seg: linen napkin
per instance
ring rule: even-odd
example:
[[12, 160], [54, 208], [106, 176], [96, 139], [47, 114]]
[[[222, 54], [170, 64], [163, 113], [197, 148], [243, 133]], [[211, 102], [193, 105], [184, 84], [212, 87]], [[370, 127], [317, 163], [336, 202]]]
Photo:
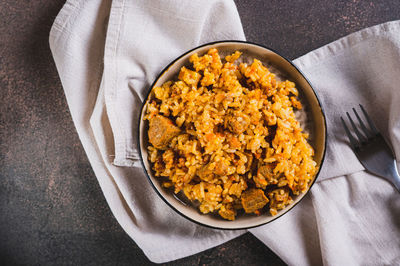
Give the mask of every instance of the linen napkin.
[[349, 147], [347, 137], [340, 121], [340, 116], [344, 116], [346, 111], [351, 112], [352, 107], [358, 107], [359, 102], [363, 105], [381, 132], [392, 144], [398, 159], [400, 156], [400, 90], [398, 86], [400, 79], [400, 21], [394, 21], [362, 30], [325, 46], [298, 58], [294, 62], [310, 80], [319, 95], [326, 114], [328, 131], [328, 144], [326, 158], [319, 178], [301, 204], [287, 214], [270, 224], [249, 230], [291, 265], [400, 265], [400, 194], [387, 181], [367, 173], [363, 168]]
[[[217, 245], [245, 232], [212, 230], [192, 224], [171, 211], [155, 194], [137, 163], [137, 154], [135, 130], [141, 100], [149, 85], [164, 65], [183, 52], [202, 43], [226, 39], [244, 39], [241, 23], [233, 2], [228, 0], [200, 1], [150, 1], [98, 0], [86, 1], [68, 0], [56, 19], [50, 33], [50, 45], [77, 131], [107, 201], [114, 215], [123, 228], [153, 262], [163, 262], [187, 256]], [[399, 264], [399, 216], [400, 204], [398, 195], [387, 182], [365, 173], [347, 144], [337, 120], [340, 115], [359, 102], [363, 103], [378, 122], [378, 126], [399, 150], [399, 109], [395, 104], [399, 98], [396, 92], [396, 60], [399, 55], [399, 22], [393, 22], [362, 31], [331, 44], [294, 61], [306, 74], [317, 90], [327, 113], [329, 137], [327, 158], [318, 183], [314, 185], [309, 196], [290, 212], [276, 221], [251, 231], [289, 264], [295, 265], [320, 264]]]
[[241, 23], [233, 1], [218, 0], [208, 1], [197, 0], [193, 1], [159, 0], [148, 1], [100, 0], [81, 1], [75, 0], [68, 0], [58, 15], [50, 32], [50, 47], [57, 67], [74, 123], [86, 153], [112, 212], [125, 231], [142, 249], [149, 259], [155, 262], [164, 262], [187, 256], [218, 245], [244, 233], [244, 231], [219, 231], [199, 226], [179, 216], [164, 203], [153, 190], [144, 174], [143, 169], [136, 167], [117, 167], [116, 165], [135, 166], [137, 161], [135, 127], [141, 99], [152, 81], [165, 65], [185, 51], [202, 43], [229, 38], [244, 39]]

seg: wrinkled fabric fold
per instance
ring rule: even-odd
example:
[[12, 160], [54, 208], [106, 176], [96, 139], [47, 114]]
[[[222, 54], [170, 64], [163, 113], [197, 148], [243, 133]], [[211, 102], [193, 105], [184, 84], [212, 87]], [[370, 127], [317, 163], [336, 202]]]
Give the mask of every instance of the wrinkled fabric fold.
[[327, 154], [319, 178], [303, 201], [291, 211], [269, 225], [249, 230], [291, 265], [398, 265], [400, 261], [400, 196], [390, 183], [365, 171], [348, 145], [348, 140], [340, 121], [341, 116], [362, 104], [384, 136], [390, 141], [397, 155], [399, 155], [399, 143], [400, 107], [398, 103], [400, 92], [398, 87], [400, 64], [400, 22], [396, 21], [375, 26], [350, 35], [298, 58], [294, 62], [310, 80], [319, 96], [327, 118], [328, 136]]
[[[54, 22], [49, 39], [51, 49], [77, 132], [111, 210], [121, 226], [153, 262], [165, 262], [188, 256], [223, 243], [246, 232], [213, 230], [193, 224], [172, 211], [154, 192], [138, 164], [137, 143], [137, 121], [142, 101], [151, 83], [162, 68], [182, 53], [203, 43], [227, 39], [245, 40], [240, 19], [233, 1], [227, 0], [193, 1], [159, 0], [155, 1], [95, 0], [88, 1], [68, 0]], [[400, 110], [398, 106], [400, 91], [397, 87], [400, 67], [400, 22], [396, 21], [369, 28], [341, 39], [301, 57], [294, 62], [305, 74], [314, 86], [326, 112], [328, 127], [327, 155], [320, 177], [308, 196], [291, 211], [272, 223], [249, 230], [290, 265], [355, 265], [400, 264], [400, 219], [400, 197], [388, 182], [366, 173], [349, 147], [339, 120], [340, 116], [360, 102], [364, 105], [386, 138], [390, 140], [396, 153], [400, 153]]]
[[208, 42], [230, 38], [244, 40], [244, 36], [240, 20], [235, 6], [232, 1], [204, 1], [198, 0], [192, 1], [160, 0], [154, 1], [140, 0], [134, 1], [114, 0], [112, 4], [105, 47], [104, 62], [105, 104], [114, 137], [115, 158], [113, 164], [121, 166], [140, 166], [137, 148], [137, 126], [141, 103], [151, 84], [164, 66], [168, 65], [171, 61], [189, 49]]
[[[193, 46], [207, 41], [209, 37], [222, 39], [235, 23], [223, 30], [224, 24], [216, 28], [205, 25], [205, 21], [213, 20], [217, 14], [224, 14], [224, 21], [233, 18], [241, 27], [239, 17], [232, 1], [210, 1], [202, 10], [206, 16], [191, 23], [197, 27], [188, 40], [179, 47], [174, 46], [177, 36], [171, 35], [170, 45], [160, 39], [160, 45], [165, 46], [159, 53], [143, 54], [142, 59], [150, 60], [135, 69], [135, 64], [141, 60], [137, 53], [138, 46], [133, 45], [130, 40], [135, 40], [134, 35], [125, 36], [130, 45], [122, 54], [118, 54], [121, 35], [121, 23], [127, 25], [124, 21], [133, 9], [138, 14], [148, 15], [148, 11], [169, 13], [155, 7], [157, 2], [161, 5], [170, 4], [172, 8], [177, 6], [177, 1], [151, 1], [152, 6], [147, 6], [146, 1], [127, 4], [123, 1], [67, 1], [54, 23], [50, 35], [50, 45], [76, 129], [103, 192], [112, 212], [125, 231], [142, 249], [149, 259], [155, 262], [164, 262], [184, 257], [221, 244], [244, 233], [244, 231], [222, 231], [201, 227], [186, 220], [169, 208], [156, 194], [147, 180], [142, 169], [137, 167], [117, 167], [118, 161], [116, 147], [127, 142], [114, 141], [118, 135], [117, 130], [113, 130], [110, 119], [110, 113], [107, 109], [107, 98], [110, 104], [115, 104], [107, 93], [119, 97], [128, 98], [127, 102], [136, 108], [140, 101], [140, 96], [157, 73], [162, 65]], [[132, 146], [123, 153], [122, 165], [129, 165], [134, 157], [132, 153], [136, 148]], [[117, 109], [116, 116], [135, 117], [134, 110]], [[126, 60], [125, 55], [135, 63], [127, 64], [123, 73], [119, 64]], [[122, 78], [123, 82], [114, 87], [115, 82], [120, 82], [119, 75], [129, 72], [131, 76]], [[186, 3], [179, 12], [196, 11]], [[242, 30], [235, 30], [235, 38], [244, 39]], [[168, 27], [159, 21], [153, 27]], [[116, 93], [115, 89], [126, 89]], [[108, 74], [118, 74], [117, 78]], [[219, 34], [220, 29], [224, 34]]]

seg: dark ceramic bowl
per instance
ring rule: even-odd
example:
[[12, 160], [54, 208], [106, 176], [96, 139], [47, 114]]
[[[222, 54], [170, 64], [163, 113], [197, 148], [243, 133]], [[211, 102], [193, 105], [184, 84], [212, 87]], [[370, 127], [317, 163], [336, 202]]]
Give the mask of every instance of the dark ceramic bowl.
[[272, 69], [272, 73], [278, 71], [281, 77], [286, 78], [296, 83], [296, 87], [299, 91], [300, 99], [303, 103], [306, 119], [304, 119], [302, 125], [307, 125], [306, 129], [310, 134], [310, 143], [313, 147], [315, 151], [315, 159], [320, 170], [324, 159], [326, 144], [326, 125], [325, 116], [322, 107], [315, 91], [310, 83], [297, 67], [289, 60], [270, 49], [257, 44], [240, 41], [224, 41], [206, 44], [193, 49], [185, 53], [176, 59], [165, 68], [156, 79], [150, 88], [145, 101], [142, 107], [139, 122], [139, 147], [142, 163], [145, 171], [151, 184], [157, 193], [167, 204], [171, 208], [184, 217], [196, 223], [213, 228], [224, 229], [243, 229], [250, 228], [262, 225], [277, 219], [290, 210], [302, 200], [314, 183], [320, 171], [318, 171], [307, 192], [294, 197], [293, 202], [274, 216], [268, 214], [264, 214], [259, 216], [246, 214], [238, 215], [235, 221], [227, 221], [215, 215], [199, 213], [198, 209], [188, 204], [181, 200], [169, 190], [162, 187], [159, 178], [155, 177], [148, 158], [148, 121], [143, 120], [149, 102], [154, 97], [154, 93], [151, 93], [152, 88], [160, 86], [165, 82], [169, 80], [175, 79], [181, 67], [189, 65], [189, 57], [196, 52], [200, 55], [205, 54], [210, 48], [217, 48], [221, 55], [230, 54], [237, 50], [243, 53], [242, 58], [256, 58]]

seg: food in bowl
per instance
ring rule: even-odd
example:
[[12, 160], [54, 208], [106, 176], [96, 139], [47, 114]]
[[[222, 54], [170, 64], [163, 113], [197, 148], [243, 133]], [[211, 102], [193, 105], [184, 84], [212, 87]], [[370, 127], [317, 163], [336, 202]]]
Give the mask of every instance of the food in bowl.
[[175, 194], [182, 192], [203, 213], [217, 213], [226, 220], [234, 220], [240, 210], [250, 214], [261, 215], [266, 212], [275, 215], [292, 202], [292, 197], [307, 191], [318, 169], [317, 163], [313, 160], [314, 150], [307, 140], [309, 135], [304, 132], [295, 115], [294, 109], [301, 109], [302, 105], [298, 98], [298, 92], [294, 83], [288, 80], [281, 81], [258, 60], [254, 59], [251, 64], [237, 63], [242, 53], [238, 51], [221, 59], [217, 49], [213, 48], [203, 55], [193, 54], [189, 60], [192, 65], [192, 70], [183, 65], [176, 80], [167, 81], [161, 86], [152, 88], [152, 97], [147, 106], [145, 119], [149, 121], [148, 142], [149, 159], [155, 176], [160, 177], [164, 188], [171, 188]]

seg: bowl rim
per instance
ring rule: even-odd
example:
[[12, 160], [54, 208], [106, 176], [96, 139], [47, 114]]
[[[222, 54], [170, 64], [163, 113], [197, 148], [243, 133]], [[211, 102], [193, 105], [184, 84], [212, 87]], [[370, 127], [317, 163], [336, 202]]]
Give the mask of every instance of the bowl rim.
[[[328, 135], [327, 134], [327, 126], [325, 113], [319, 97], [312, 84], [304, 74], [292, 61], [275, 50], [264, 45], [249, 41], [235, 40], [225, 40], [221, 41], [215, 41], [202, 44], [183, 53], [174, 59], [165, 67], [160, 72], [150, 86], [148, 91], [143, 99], [139, 114], [139, 118], [137, 130], [137, 142], [140, 161], [144, 172], [149, 182], [156, 193], [166, 204], [178, 214], [188, 220], [198, 225], [213, 229], [226, 230], [242, 230], [254, 228], [264, 225], [274, 221], [283, 216], [300, 203], [309, 192], [319, 176], [323, 164], [325, 159]], [[180, 59], [190, 53], [203, 47], [213, 45], [220, 44], [223, 43], [231, 43], [248, 44], [260, 47], [268, 50], [276, 54], [281, 57], [294, 67], [295, 70], [303, 77], [310, 87], [318, 103], [319, 109], [321, 112], [324, 123], [324, 140], [323, 151], [320, 166], [313, 180], [308, 189], [298, 201], [287, 209], [286, 209], [284, 213], [272, 219], [262, 223], [250, 226], [230, 228], [219, 227], [200, 222], [184, 214], [177, 209], [159, 192], [152, 180], [145, 166], [140, 144], [141, 128], [142, 119], [141, 119], [144, 108], [153, 88], [158, 81], [168, 70], [172, 66]]]

